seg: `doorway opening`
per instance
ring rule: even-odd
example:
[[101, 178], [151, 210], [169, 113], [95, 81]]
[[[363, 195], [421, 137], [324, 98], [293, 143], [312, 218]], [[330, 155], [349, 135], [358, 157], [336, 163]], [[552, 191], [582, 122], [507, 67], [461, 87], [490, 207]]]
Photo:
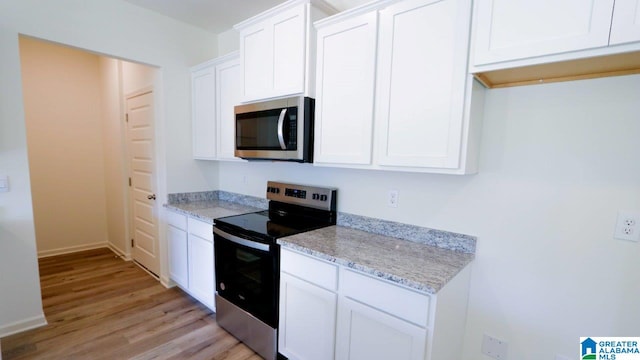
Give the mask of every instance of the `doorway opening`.
[[138, 163], [138, 146], [126, 122], [128, 98], [143, 91], [147, 93], [146, 134], [145, 162], [147, 196], [154, 194], [158, 181], [155, 170], [154, 116], [157, 112], [153, 97], [160, 85], [161, 78], [159, 68], [113, 58], [21, 35], [19, 40], [30, 174], [38, 257], [46, 257], [104, 247], [108, 247], [126, 260], [136, 260], [155, 276], [159, 275], [159, 257], [155, 256], [155, 263], [141, 262], [132, 247], [137, 243], [144, 244], [146, 251], [158, 252], [157, 219], [157, 203], [149, 203], [145, 211], [145, 227], [134, 225], [140, 212], [132, 195], [130, 185], [136, 177], [133, 172]]

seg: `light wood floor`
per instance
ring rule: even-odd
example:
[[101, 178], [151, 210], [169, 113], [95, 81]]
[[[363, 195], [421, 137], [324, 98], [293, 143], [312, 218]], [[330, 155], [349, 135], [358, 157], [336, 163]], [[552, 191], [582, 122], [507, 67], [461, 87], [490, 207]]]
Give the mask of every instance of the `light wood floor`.
[[183, 359], [254, 360], [261, 358], [218, 326], [215, 320], [215, 314], [177, 288], [167, 289], [132, 262], [123, 261], [108, 249], [99, 249], [74, 254], [45, 258], [39, 261], [44, 312], [48, 322], [47, 326], [1, 339], [2, 359]]

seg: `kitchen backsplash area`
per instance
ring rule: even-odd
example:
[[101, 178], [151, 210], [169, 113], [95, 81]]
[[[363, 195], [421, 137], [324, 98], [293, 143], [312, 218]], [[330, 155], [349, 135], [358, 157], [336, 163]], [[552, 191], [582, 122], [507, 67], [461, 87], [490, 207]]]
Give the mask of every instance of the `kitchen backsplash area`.
[[[474, 236], [427, 228], [414, 225], [379, 219], [353, 214], [338, 212], [337, 221], [338, 226], [346, 227], [386, 236], [392, 237], [465, 253], [475, 254], [477, 238]], [[268, 209], [268, 203], [266, 199], [224, 191], [210, 191], [168, 194], [168, 205], [213, 201], [218, 200], [261, 209]]]

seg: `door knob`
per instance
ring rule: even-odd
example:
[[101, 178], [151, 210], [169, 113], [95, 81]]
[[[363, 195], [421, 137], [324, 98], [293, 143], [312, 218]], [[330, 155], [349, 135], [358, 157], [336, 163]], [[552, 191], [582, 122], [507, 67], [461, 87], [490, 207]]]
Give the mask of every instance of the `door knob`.
[[156, 199], [156, 195], [154, 194], [150, 195], [149, 196], [148, 194], [147, 199], [151, 200], [155, 200]]

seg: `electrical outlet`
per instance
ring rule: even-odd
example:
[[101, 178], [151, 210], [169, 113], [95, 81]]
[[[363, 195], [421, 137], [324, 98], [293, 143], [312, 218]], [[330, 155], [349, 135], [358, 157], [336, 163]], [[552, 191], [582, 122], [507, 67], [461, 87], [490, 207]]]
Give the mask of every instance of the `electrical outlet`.
[[398, 199], [399, 193], [398, 195], [398, 190], [389, 190], [388, 195], [388, 201], [387, 203], [389, 207], [394, 207], [394, 208], [398, 207]]
[[493, 358], [499, 360], [506, 360], [507, 358], [508, 343], [488, 335], [484, 334], [483, 339], [481, 352], [485, 355]]
[[614, 238], [624, 240], [634, 241], [637, 242], [639, 238], [640, 232], [640, 213], [636, 213], [623, 211], [619, 211], [617, 215], [617, 220], [615, 229], [614, 234]]

